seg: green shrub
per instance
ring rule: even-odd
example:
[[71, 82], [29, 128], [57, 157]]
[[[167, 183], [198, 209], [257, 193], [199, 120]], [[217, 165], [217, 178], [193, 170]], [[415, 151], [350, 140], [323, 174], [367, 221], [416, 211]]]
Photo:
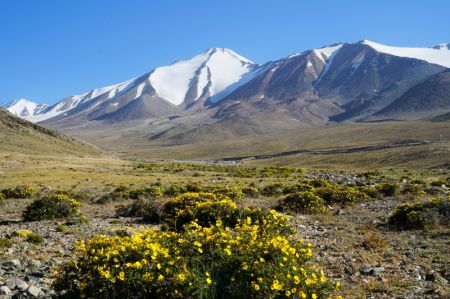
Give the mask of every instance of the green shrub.
[[128, 197], [132, 199], [145, 198], [160, 198], [164, 195], [164, 190], [159, 186], [153, 185], [155, 186], [146, 187], [134, 188], [130, 190], [129, 189], [129, 193]]
[[242, 187], [242, 191], [244, 195], [245, 196], [251, 198], [258, 198], [260, 195], [260, 193], [258, 189], [253, 187], [244, 187], [243, 189]]
[[29, 205], [23, 213], [22, 216], [25, 221], [35, 221], [47, 219], [55, 219], [79, 216], [78, 208], [80, 205], [78, 201], [69, 198], [68, 196], [60, 194], [48, 194], [36, 200]]
[[331, 183], [325, 180], [320, 179], [316, 178], [317, 179], [312, 179], [306, 183], [314, 187], [325, 187], [330, 185]]
[[176, 184], [172, 184], [170, 185], [164, 189], [164, 195], [167, 196], [171, 196], [169, 197], [176, 196], [182, 194], [186, 192], [186, 190], [183, 186]]
[[58, 225], [56, 228], [56, 231], [61, 232], [67, 232], [68, 230], [68, 229], [67, 225], [61, 224], [62, 225]]
[[353, 187], [342, 186], [336, 185], [331, 185], [327, 187], [321, 187], [314, 189], [314, 193], [323, 199], [324, 199], [326, 203], [330, 204], [339, 203], [337, 204], [349, 205], [369, 199], [369, 196], [365, 193]]
[[448, 185], [448, 184], [447, 180], [443, 179], [438, 179], [438, 180], [431, 182], [432, 187], [433, 186], [440, 187], [443, 185]]
[[232, 228], [226, 227], [219, 221], [214, 225], [203, 227], [194, 222], [186, 226], [186, 230], [180, 233], [154, 230], [151, 229], [129, 237], [112, 237], [98, 236], [86, 242], [78, 243], [74, 260], [66, 264], [60, 271], [53, 288], [64, 298], [184, 298], [308, 298], [326, 298], [338, 286], [329, 283], [323, 273], [308, 262], [312, 256], [312, 245], [290, 233], [285, 235], [279, 233], [280, 228], [288, 226], [285, 217], [273, 211], [261, 221], [254, 222], [250, 219], [244, 219]]
[[310, 191], [302, 191], [304, 192], [299, 192], [287, 195], [283, 199], [279, 200], [275, 208], [280, 211], [288, 211], [304, 213], [308, 214], [326, 212], [327, 208], [324, 204], [324, 200]]
[[162, 213], [160, 204], [152, 199], [137, 199], [127, 206], [119, 206], [116, 211], [116, 215], [122, 217], [141, 217], [146, 222], [156, 224], [160, 222]]
[[263, 187], [262, 191], [261, 189], [261, 194], [264, 196], [277, 196], [282, 195], [285, 187], [285, 185], [281, 183], [275, 183]]
[[395, 196], [398, 192], [399, 188], [398, 184], [394, 183], [382, 183], [376, 187], [379, 193], [383, 195], [385, 197], [391, 197]]
[[1, 192], [6, 198], [19, 199], [29, 198], [33, 196], [36, 192], [35, 190], [27, 186], [17, 186], [13, 188], [8, 188], [1, 191]]
[[294, 193], [307, 191], [311, 191], [313, 188], [314, 187], [308, 184], [298, 184], [294, 185], [286, 186], [283, 191], [283, 194], [287, 195], [288, 194]]
[[415, 229], [423, 229], [440, 225], [449, 226], [450, 222], [450, 200], [448, 199], [432, 199], [425, 202], [408, 203], [399, 205], [393, 212], [388, 221], [393, 228], [402, 230]]
[[27, 242], [35, 244], [43, 244], [44, 242], [44, 238], [41, 234], [32, 232], [32, 233], [27, 236], [26, 239]]
[[402, 189], [401, 192], [401, 193], [405, 195], [422, 196], [426, 194], [426, 190], [419, 185], [413, 184], [405, 184]]
[[7, 249], [13, 246], [13, 244], [14, 244], [12, 240], [2, 237], [0, 237], [0, 252], [5, 249]]
[[130, 188], [126, 186], [117, 186], [113, 191], [103, 195], [98, 199], [94, 203], [101, 204], [105, 204], [111, 202], [119, 201], [124, 200], [129, 198], [130, 194]]

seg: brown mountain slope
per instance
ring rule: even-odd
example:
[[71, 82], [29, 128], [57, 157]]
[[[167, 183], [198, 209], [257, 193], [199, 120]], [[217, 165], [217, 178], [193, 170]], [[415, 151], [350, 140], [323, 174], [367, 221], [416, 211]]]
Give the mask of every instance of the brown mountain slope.
[[16, 153], [31, 154], [56, 155], [61, 154], [65, 155], [88, 156], [101, 154], [101, 150], [82, 141], [69, 137], [58, 132], [29, 122], [15, 116], [3, 109], [0, 109], [0, 153], [5, 154], [18, 154]]

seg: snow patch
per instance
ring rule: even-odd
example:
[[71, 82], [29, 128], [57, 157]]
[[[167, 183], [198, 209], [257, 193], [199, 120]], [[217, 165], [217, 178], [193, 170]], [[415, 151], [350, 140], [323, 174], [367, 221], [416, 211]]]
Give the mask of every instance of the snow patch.
[[449, 68], [450, 66], [450, 50], [444, 47], [436, 49], [437, 48], [418, 48], [396, 47], [388, 46], [376, 43], [365, 39], [362, 43], [373, 48], [374, 49], [379, 52], [389, 54], [394, 56], [412, 58], [426, 61], [427, 62], [440, 65]]

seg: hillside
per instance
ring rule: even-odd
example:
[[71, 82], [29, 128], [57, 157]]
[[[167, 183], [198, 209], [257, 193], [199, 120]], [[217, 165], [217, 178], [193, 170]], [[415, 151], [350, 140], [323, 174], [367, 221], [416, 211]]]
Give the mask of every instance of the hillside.
[[382, 110], [376, 113], [375, 116], [394, 117], [407, 117], [414, 114], [418, 117], [426, 115], [428, 113], [433, 113], [434, 115], [450, 111], [450, 70], [445, 71], [434, 75], [423, 82], [415, 86]]
[[101, 150], [84, 142], [62, 134], [58, 132], [32, 123], [15, 116], [3, 109], [0, 109], [0, 152], [4, 154], [19, 154], [62, 155], [88, 156], [101, 154]]

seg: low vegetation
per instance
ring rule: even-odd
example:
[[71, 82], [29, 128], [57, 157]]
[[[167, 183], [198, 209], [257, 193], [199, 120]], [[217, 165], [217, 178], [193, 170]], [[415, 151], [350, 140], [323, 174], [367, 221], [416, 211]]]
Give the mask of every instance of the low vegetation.
[[61, 194], [49, 194], [37, 199], [30, 204], [23, 213], [22, 216], [25, 221], [33, 221], [46, 220], [66, 218], [74, 217], [80, 215], [78, 210], [80, 203], [74, 199], [69, 198], [67, 195]]
[[[99, 236], [85, 243], [81, 242], [77, 245], [76, 259], [65, 266], [55, 284], [57, 290], [66, 291], [65, 296], [69, 298], [79, 297], [114, 298], [267, 298], [286, 297], [309, 298], [326, 298], [338, 285], [329, 282], [321, 271], [305, 263], [312, 258], [311, 244], [294, 237], [285, 217], [273, 211], [259, 221], [254, 221], [249, 217], [230, 227], [221, 221], [219, 212], [216, 223], [203, 226], [196, 221], [186, 223], [182, 232], [163, 232], [150, 229], [130, 237], [110, 237]], [[190, 205], [191, 200], [185, 197], [177, 201], [177, 208], [183, 201]]]
[[435, 227], [439, 225], [448, 226], [450, 225], [450, 201], [448, 198], [444, 199], [440, 198], [436, 198], [423, 202], [419, 202], [402, 204], [397, 207], [389, 218], [389, 223], [393, 228], [402, 230], [415, 229], [422, 229]]

